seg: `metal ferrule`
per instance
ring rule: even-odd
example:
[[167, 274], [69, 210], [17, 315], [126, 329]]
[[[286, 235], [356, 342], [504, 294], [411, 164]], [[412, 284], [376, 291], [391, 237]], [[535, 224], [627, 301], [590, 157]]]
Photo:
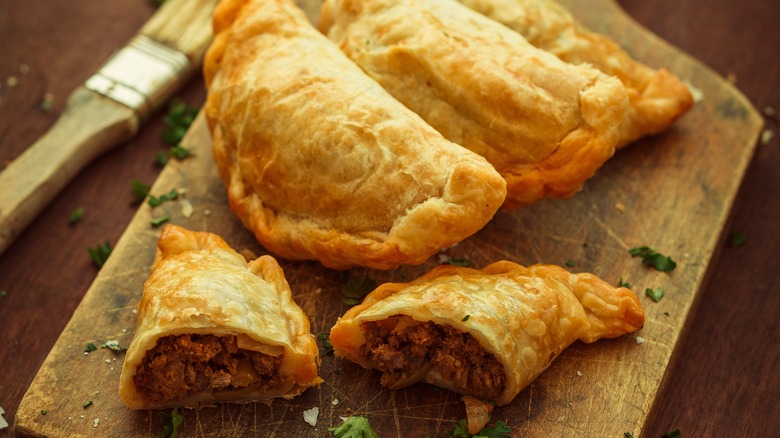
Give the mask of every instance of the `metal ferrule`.
[[100, 70], [86, 81], [85, 87], [103, 95], [136, 111], [141, 119], [144, 119], [167, 100], [192, 71], [192, 67], [186, 55], [180, 52], [143, 35], [137, 35], [130, 43], [112, 55], [100, 69]]

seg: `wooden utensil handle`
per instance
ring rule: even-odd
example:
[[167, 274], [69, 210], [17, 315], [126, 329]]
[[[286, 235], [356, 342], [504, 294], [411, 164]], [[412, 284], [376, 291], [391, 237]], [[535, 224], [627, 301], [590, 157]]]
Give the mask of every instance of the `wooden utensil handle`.
[[134, 110], [80, 86], [69, 97], [64, 112], [48, 132], [0, 172], [0, 254], [4, 251], [42, 209], [66, 186], [74, 176], [92, 160], [116, 145], [132, 137], [138, 131], [139, 119]]

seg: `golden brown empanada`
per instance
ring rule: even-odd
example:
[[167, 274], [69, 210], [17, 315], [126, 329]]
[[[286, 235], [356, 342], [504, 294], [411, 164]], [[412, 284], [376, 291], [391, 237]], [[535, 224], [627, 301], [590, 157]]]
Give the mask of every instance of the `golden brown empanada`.
[[393, 390], [423, 381], [500, 405], [508, 403], [526, 386], [548, 367], [559, 353], [576, 340], [590, 343], [600, 338], [616, 337], [639, 329], [644, 324], [644, 314], [636, 296], [626, 288], [616, 288], [590, 274], [573, 274], [557, 266], [537, 265], [527, 268], [508, 261], [492, 263], [482, 270], [443, 265], [412, 282], [403, 284], [390, 283], [382, 285], [368, 295], [361, 304], [350, 309], [335, 324], [329, 334], [335, 353], [367, 368], [378, 369], [383, 373], [381, 383]]
[[626, 94], [620, 81], [586, 65], [575, 66], [533, 46], [517, 33], [452, 0], [326, 0], [323, 4], [319, 26], [345, 53], [396, 97], [449, 139], [485, 157], [507, 180], [507, 197], [505, 208], [514, 208], [531, 204], [547, 197], [566, 197], [575, 193], [612, 154], [627, 107]]
[[268, 403], [274, 398], [291, 398], [323, 380], [318, 375], [319, 356], [316, 342], [310, 331], [309, 320], [292, 298], [290, 289], [281, 268], [271, 256], [263, 256], [249, 263], [215, 234], [194, 232], [169, 224], [162, 232], [151, 274], [144, 286], [144, 291], [138, 306], [137, 324], [134, 337], [127, 351], [120, 381], [120, 394], [129, 407], [137, 409], [157, 409], [202, 403], [263, 401]]
[[208, 53], [204, 66], [209, 90], [205, 111], [212, 133], [215, 160], [227, 188], [231, 208], [267, 249], [287, 259], [315, 259], [332, 268], [347, 268], [357, 265], [386, 270], [402, 264], [419, 264], [438, 251], [466, 238], [484, 226], [500, 207], [506, 193], [505, 182], [485, 159], [447, 140], [391, 96], [309, 23], [302, 12], [290, 0], [244, 1], [230, 0], [219, 3], [214, 18], [215, 41]]
[[574, 19], [568, 10], [554, 0], [458, 0], [463, 4], [499, 22], [520, 33], [533, 45], [554, 54], [566, 62], [577, 64], [589, 64], [607, 74], [618, 77], [626, 88], [630, 103], [628, 115], [622, 125], [617, 147], [621, 147], [638, 139], [667, 129], [678, 118], [691, 108], [693, 101], [690, 91], [675, 75], [665, 68], [655, 70], [635, 60], [610, 38], [588, 30]]

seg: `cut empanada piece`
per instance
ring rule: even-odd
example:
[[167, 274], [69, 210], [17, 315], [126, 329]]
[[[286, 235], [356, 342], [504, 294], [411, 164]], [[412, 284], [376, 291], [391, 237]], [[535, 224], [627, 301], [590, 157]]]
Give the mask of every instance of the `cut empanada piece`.
[[575, 64], [589, 64], [607, 74], [618, 77], [625, 86], [629, 99], [629, 112], [621, 127], [617, 147], [622, 147], [640, 138], [661, 132], [669, 127], [693, 106], [693, 98], [687, 86], [666, 68], [654, 69], [634, 59], [610, 38], [589, 30], [579, 23], [564, 6], [553, 0], [457, 0], [463, 4], [520, 33], [533, 45], [554, 54], [564, 61]]
[[382, 371], [381, 384], [394, 390], [420, 381], [430, 383], [498, 405], [509, 403], [525, 387], [547, 368], [564, 349], [576, 340], [590, 343], [602, 338], [616, 337], [639, 329], [644, 324], [644, 313], [636, 295], [625, 287], [616, 288], [590, 274], [573, 274], [557, 266], [537, 265], [526, 268], [506, 260], [492, 264], [481, 270], [443, 265], [409, 283], [389, 283], [381, 285], [367, 296], [362, 303], [348, 310], [331, 329], [330, 338], [336, 354], [370, 369]]
[[218, 402], [270, 402], [275, 398], [291, 398], [323, 380], [318, 376], [319, 355], [318, 348], [307, 317], [293, 299], [282, 269], [271, 256], [262, 256], [249, 263], [215, 234], [191, 231], [170, 224], [162, 231], [150, 277], [146, 281], [138, 309], [135, 334], [126, 354], [120, 381], [120, 393], [127, 406], [136, 409], [158, 409]]
[[573, 195], [614, 152], [620, 126], [626, 114], [628, 101], [621, 82], [587, 65], [573, 65], [531, 45], [516, 32], [452, 0], [328, 0], [323, 3], [319, 26], [344, 52], [399, 100], [417, 113], [447, 138], [485, 157], [507, 181], [507, 197], [504, 207], [508, 209], [529, 205], [548, 197], [567, 197]]
[[214, 14], [215, 40], [207, 55], [204, 69], [209, 89], [205, 112], [212, 134], [215, 161], [227, 188], [231, 208], [269, 251], [288, 259], [316, 259], [329, 268], [342, 269], [357, 266], [388, 270], [402, 264], [420, 264], [441, 249], [463, 240], [483, 227], [500, 207], [506, 194], [506, 182], [484, 158], [448, 140], [385, 91], [308, 22], [303, 12], [288, 0], [246, 1], [221, 1]]

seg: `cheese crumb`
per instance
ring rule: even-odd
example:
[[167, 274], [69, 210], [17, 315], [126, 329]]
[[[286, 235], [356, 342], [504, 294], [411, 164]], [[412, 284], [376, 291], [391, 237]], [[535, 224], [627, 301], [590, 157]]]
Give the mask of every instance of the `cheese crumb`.
[[580, 377], [582, 376], [582, 372], [578, 370], [576, 371], [576, 375]]
[[6, 81], [6, 85], [10, 88], [15, 87], [17, 84], [18, 86], [18, 78], [14, 76], [9, 76]]
[[635, 340], [637, 344], [641, 344], [645, 343], [645, 339], [643, 337], [637, 336], [635, 339]]
[[764, 129], [761, 134], [760, 141], [761, 145], [766, 145], [771, 141], [774, 136], [774, 132], [770, 129]]
[[689, 82], [685, 81], [684, 83], [689, 90], [693, 99], [694, 103], [699, 103], [703, 101], [704, 99], [704, 93], [698, 88], [693, 85]]
[[303, 417], [305, 422], [313, 427], [316, 426], [317, 421], [319, 412], [319, 408], [318, 407], [314, 407], [312, 408], [303, 412]]
[[335, 406], [339, 404], [339, 400], [336, 398], [334, 398], [331, 403], [334, 407]]
[[93, 428], [97, 428], [98, 425], [100, 420], [99, 418], [95, 418], [93, 421]]
[[182, 215], [187, 218], [188, 218], [192, 216], [194, 210], [192, 205], [190, 201], [186, 199], [183, 199], [179, 201], [179, 202], [181, 209]]
[[4, 429], [8, 427], [9, 425], [7, 421], [3, 418], [3, 414], [5, 413], [4, 409], [0, 406], [0, 429]]
[[109, 364], [111, 363], [111, 359], [105, 359], [105, 363]]

